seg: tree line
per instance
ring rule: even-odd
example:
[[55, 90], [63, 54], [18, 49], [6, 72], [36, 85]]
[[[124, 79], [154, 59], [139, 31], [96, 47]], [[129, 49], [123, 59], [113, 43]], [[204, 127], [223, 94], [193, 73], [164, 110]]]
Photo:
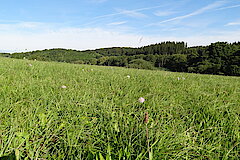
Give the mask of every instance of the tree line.
[[219, 42], [213, 43], [207, 46], [203, 46], [187, 47], [187, 44], [183, 42], [163, 42], [159, 43], [150, 45], [137, 48], [123, 47], [101, 48], [102, 49], [80, 51], [76, 50], [66, 49], [51, 49], [41, 50], [29, 52], [9, 54], [5, 55], [5, 56], [13, 58], [19, 58], [34, 59], [42, 61], [53, 61], [73, 63], [80, 64], [103, 65], [108, 66], [115, 66], [135, 68], [144, 69], [160, 69], [173, 71], [180, 72], [188, 72], [208, 74], [216, 74], [236, 76], [240, 76], [240, 42], [229, 43], [225, 42]]

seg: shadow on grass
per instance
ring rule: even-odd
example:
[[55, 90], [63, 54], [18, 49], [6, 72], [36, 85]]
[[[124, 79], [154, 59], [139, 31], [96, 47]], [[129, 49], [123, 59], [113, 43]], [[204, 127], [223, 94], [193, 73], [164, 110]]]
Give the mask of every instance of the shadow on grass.
[[0, 160], [17, 160], [15, 153], [16, 152], [12, 152], [12, 153], [6, 156], [0, 157]]

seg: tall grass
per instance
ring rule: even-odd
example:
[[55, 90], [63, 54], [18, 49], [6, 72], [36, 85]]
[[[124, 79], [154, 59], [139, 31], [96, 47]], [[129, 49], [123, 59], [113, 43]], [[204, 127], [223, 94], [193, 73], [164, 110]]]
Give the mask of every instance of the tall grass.
[[[12, 154], [21, 159], [101, 159], [219, 159], [238, 159], [240, 148], [239, 114], [240, 110], [240, 77], [231, 77], [191, 74], [141, 70], [120, 68], [67, 64], [63, 63], [45, 62], [0, 58], [0, 157]], [[138, 103], [139, 96], [145, 98], [145, 103]], [[148, 123], [143, 123], [146, 111], [148, 115]], [[64, 85], [66, 88], [60, 87]]]

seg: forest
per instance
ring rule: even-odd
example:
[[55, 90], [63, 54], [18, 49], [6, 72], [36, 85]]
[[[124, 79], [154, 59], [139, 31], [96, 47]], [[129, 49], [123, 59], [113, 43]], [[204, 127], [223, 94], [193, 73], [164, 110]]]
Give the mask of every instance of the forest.
[[100, 49], [80, 51], [76, 50], [59, 48], [55, 49], [49, 49], [27, 52], [8, 54], [0, 54], [2, 56], [13, 58], [46, 61], [53, 61], [80, 64], [100, 65], [109, 66], [114, 66], [144, 69], [158, 69], [179, 72], [185, 72], [207, 74], [238, 76], [240, 75], [240, 42], [229, 43], [225, 42], [219, 42], [213, 43], [207, 46], [203, 46], [187, 47], [186, 42], [171, 42], [164, 42], [141, 47], [137, 48], [123, 47], [101, 48]]

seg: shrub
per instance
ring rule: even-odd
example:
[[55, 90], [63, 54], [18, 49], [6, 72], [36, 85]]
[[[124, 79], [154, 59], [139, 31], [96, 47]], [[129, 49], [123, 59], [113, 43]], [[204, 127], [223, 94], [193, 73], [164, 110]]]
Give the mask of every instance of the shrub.
[[131, 61], [130, 62], [128, 66], [130, 68], [147, 69], [155, 69], [153, 64], [151, 62], [143, 60], [144, 59], [136, 59]]

